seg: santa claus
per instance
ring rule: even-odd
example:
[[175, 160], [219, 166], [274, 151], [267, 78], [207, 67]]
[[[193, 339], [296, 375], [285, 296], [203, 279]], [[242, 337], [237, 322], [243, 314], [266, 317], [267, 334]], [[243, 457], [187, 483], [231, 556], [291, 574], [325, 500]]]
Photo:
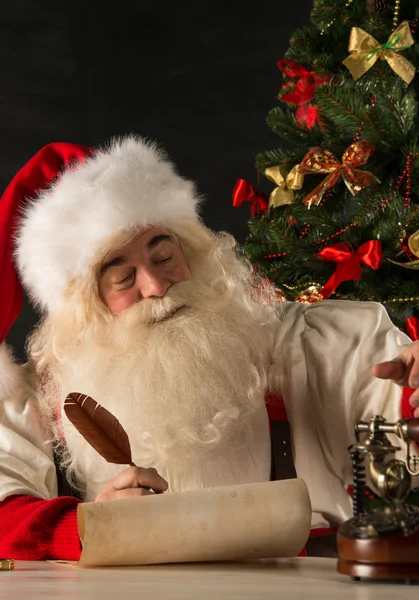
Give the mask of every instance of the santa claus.
[[[291, 475], [281, 463], [292, 455], [297, 476], [306, 480], [313, 508], [312, 530], [334, 527], [351, 516], [351, 500], [347, 490], [352, 475], [347, 447], [353, 442], [354, 423], [378, 413], [392, 421], [413, 415], [419, 392], [402, 402], [401, 385], [418, 388], [418, 346], [393, 326], [380, 304], [330, 301], [312, 305], [273, 302], [273, 289], [259, 283], [231, 235], [209, 231], [199, 217], [200, 200], [193, 183], [179, 176], [161, 148], [132, 135], [95, 150], [69, 144], [51, 144], [40, 151], [14, 178], [1, 202], [5, 234], [2, 255], [7, 291], [1, 302], [2, 340], [19, 309], [21, 291], [12, 259], [12, 245], [19, 276], [43, 317], [28, 342], [30, 362], [23, 367], [13, 363], [5, 344], [0, 350], [0, 555], [29, 559], [77, 559], [80, 553], [76, 514], [77, 503], [199, 488], [267, 480]], [[107, 464], [67, 420], [61, 407], [70, 392], [87, 393], [115, 415], [129, 434], [135, 468]], [[64, 495], [57, 482], [57, 466], [78, 495]], [[290, 423], [291, 447], [286, 427], [276, 427], [274, 419]]]

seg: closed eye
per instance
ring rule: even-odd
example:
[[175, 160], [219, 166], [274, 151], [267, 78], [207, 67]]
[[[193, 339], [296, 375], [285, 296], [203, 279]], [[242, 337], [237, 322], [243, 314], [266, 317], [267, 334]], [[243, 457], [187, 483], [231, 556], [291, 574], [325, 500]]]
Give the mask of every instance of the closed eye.
[[156, 260], [155, 263], [156, 264], [160, 264], [165, 263], [171, 260], [173, 256], [174, 255], [171, 255], [163, 259]]
[[128, 282], [134, 278], [135, 273], [130, 273], [130, 274], [121, 280], [117, 282], [116, 281], [117, 285], [120, 285]]

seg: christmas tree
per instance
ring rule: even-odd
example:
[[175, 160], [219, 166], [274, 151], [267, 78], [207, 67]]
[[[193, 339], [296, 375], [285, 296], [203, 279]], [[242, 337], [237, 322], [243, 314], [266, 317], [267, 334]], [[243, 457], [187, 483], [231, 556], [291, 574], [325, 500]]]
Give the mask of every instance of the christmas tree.
[[283, 79], [277, 102], [267, 117], [268, 126], [280, 137], [277, 147], [261, 152], [256, 156], [256, 168], [261, 175], [259, 184], [268, 192], [263, 194], [245, 180], [237, 180], [232, 200], [236, 206], [248, 199], [251, 203], [251, 215], [245, 251], [257, 270], [274, 283], [278, 291], [278, 298], [313, 303], [329, 298], [380, 302], [385, 305], [393, 321], [415, 339], [419, 338], [419, 126], [418, 109], [419, 77], [415, 75], [419, 60], [419, 46], [415, 42], [419, 13], [419, 0], [315, 0], [311, 16], [311, 25], [295, 31], [285, 56], [278, 61], [279, 74]]

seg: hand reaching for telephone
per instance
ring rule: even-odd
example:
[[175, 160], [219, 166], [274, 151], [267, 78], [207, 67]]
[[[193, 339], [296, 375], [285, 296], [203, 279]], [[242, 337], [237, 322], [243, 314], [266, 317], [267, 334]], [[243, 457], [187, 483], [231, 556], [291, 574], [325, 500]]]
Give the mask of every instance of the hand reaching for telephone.
[[410, 346], [403, 351], [399, 356], [392, 360], [376, 364], [373, 369], [373, 375], [382, 379], [390, 379], [400, 386], [413, 388], [415, 390], [410, 399], [410, 403], [414, 409], [414, 417], [419, 419], [419, 342], [413, 342]]
[[158, 473], [156, 469], [152, 468], [144, 468], [131, 466], [120, 473], [114, 478], [107, 482], [100, 493], [96, 497], [95, 502], [100, 502], [124, 498], [140, 497], [154, 494], [153, 490], [160, 492], [168, 490], [168, 484]]

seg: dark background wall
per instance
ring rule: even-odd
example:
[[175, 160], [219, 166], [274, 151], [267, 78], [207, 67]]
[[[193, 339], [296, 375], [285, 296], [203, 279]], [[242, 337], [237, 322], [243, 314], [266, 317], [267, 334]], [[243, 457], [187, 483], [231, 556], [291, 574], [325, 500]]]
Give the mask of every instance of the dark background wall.
[[[248, 204], [237, 209], [231, 206], [231, 193], [237, 178], [242, 177], [258, 185], [253, 159], [257, 152], [275, 146], [278, 140], [265, 124], [266, 114], [276, 103], [275, 97], [283, 81], [275, 62], [283, 56], [293, 30], [308, 24], [312, 0], [269, 0], [265, 2], [226, 0], [169, 1], [121, 0], [117, 2], [34, 0], [2, 0], [0, 7], [0, 40], [1, 70], [0, 106], [2, 129], [2, 148], [0, 164], [0, 188], [4, 189], [17, 170], [42, 146], [53, 141], [66, 141], [88, 145], [100, 143], [111, 136], [134, 132], [159, 140], [169, 153], [183, 175], [195, 180], [207, 200], [202, 213], [206, 224], [216, 230], [228, 230], [242, 243], [247, 233]], [[24, 339], [37, 318], [27, 303], [7, 339], [20, 358], [24, 358]]]

